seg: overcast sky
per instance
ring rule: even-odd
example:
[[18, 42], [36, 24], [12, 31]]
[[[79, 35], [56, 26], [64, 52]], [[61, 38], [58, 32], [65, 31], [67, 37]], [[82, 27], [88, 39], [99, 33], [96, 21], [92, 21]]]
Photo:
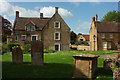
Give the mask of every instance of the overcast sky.
[[[9, 2], [2, 0], [2, 2], [0, 4], [0, 15], [1, 15], [11, 21], [12, 25], [13, 24], [15, 17], [15, 12], [16, 10], [19, 11], [20, 15], [20, 17], [38, 17], [40, 16], [40, 12], [42, 12], [45, 18], [46, 17], [51, 17], [55, 12], [54, 6], [55, 7], [59, 7], [59, 13], [71, 29], [72, 30], [77, 33], [89, 34], [89, 29], [92, 21], [92, 17], [94, 17], [97, 13], [98, 15], [98, 20], [101, 20], [103, 17], [107, 12], [115, 10], [118, 11], [118, 2], [99, 2], [98, 0], [93, 0], [96, 1], [97, 2]], [[90, 0], [92, 1], [94, 1], [92, 0]]]

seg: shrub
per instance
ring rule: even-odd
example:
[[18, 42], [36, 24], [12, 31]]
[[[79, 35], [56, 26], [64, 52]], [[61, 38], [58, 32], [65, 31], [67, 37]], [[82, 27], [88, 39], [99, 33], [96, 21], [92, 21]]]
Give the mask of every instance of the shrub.
[[9, 48], [8, 48], [7, 44], [2, 44], [2, 54], [7, 53], [5, 52], [10, 52]]
[[12, 51], [12, 47], [16, 46], [20, 46], [19, 43], [8, 43], [7, 46], [8, 47], [10, 51]]
[[55, 51], [56, 50], [48, 49], [44, 49], [44, 53], [54, 53]]
[[24, 44], [23, 51], [25, 53], [29, 53], [31, 50], [31, 45], [30, 44], [26, 44], [25, 46]]

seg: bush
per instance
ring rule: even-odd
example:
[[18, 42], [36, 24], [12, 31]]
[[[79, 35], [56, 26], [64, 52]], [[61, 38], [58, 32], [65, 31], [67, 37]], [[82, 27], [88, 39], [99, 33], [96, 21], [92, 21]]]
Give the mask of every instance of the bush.
[[30, 44], [26, 44], [25, 46], [24, 44], [23, 51], [25, 53], [29, 53], [31, 50], [31, 45]]
[[80, 42], [76, 42], [75, 45], [89, 45], [87, 42], [83, 41], [78, 41]]
[[8, 47], [10, 51], [12, 51], [12, 47], [16, 46], [20, 46], [19, 43], [8, 43], [7, 46]]
[[8, 48], [7, 44], [2, 44], [2, 54], [7, 53], [5, 52], [10, 52], [9, 48]]
[[48, 49], [44, 49], [44, 53], [54, 53], [56, 51], [54, 50]]

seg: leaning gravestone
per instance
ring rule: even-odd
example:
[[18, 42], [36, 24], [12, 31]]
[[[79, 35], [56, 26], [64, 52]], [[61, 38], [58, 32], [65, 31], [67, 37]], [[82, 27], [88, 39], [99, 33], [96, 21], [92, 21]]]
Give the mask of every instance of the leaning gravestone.
[[14, 46], [12, 50], [12, 63], [17, 64], [23, 64], [23, 54], [21, 48], [18, 46]]
[[43, 57], [43, 42], [38, 40], [36, 41], [31, 41], [31, 61], [32, 65], [37, 65], [42, 66], [44, 62]]

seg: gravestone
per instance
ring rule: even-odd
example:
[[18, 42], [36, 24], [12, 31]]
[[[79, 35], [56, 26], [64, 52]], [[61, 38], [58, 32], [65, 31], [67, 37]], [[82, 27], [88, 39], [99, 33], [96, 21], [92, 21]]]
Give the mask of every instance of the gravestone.
[[73, 55], [74, 59], [74, 65], [73, 78], [89, 78], [90, 79], [95, 78], [95, 73], [97, 69], [97, 58], [100, 56], [89, 54], [82, 54], [80, 55]]
[[36, 41], [31, 41], [31, 61], [32, 65], [37, 65], [42, 66], [44, 62], [43, 55], [43, 42], [38, 40], [34, 40]]
[[20, 47], [18, 46], [14, 46], [12, 50], [12, 63], [17, 64], [23, 64], [23, 53]]
[[104, 67], [105, 69], [109, 69], [115, 67], [116, 65], [115, 58], [108, 58], [104, 59]]
[[119, 68], [115, 68], [113, 72], [113, 80], [120, 80], [120, 69]]

